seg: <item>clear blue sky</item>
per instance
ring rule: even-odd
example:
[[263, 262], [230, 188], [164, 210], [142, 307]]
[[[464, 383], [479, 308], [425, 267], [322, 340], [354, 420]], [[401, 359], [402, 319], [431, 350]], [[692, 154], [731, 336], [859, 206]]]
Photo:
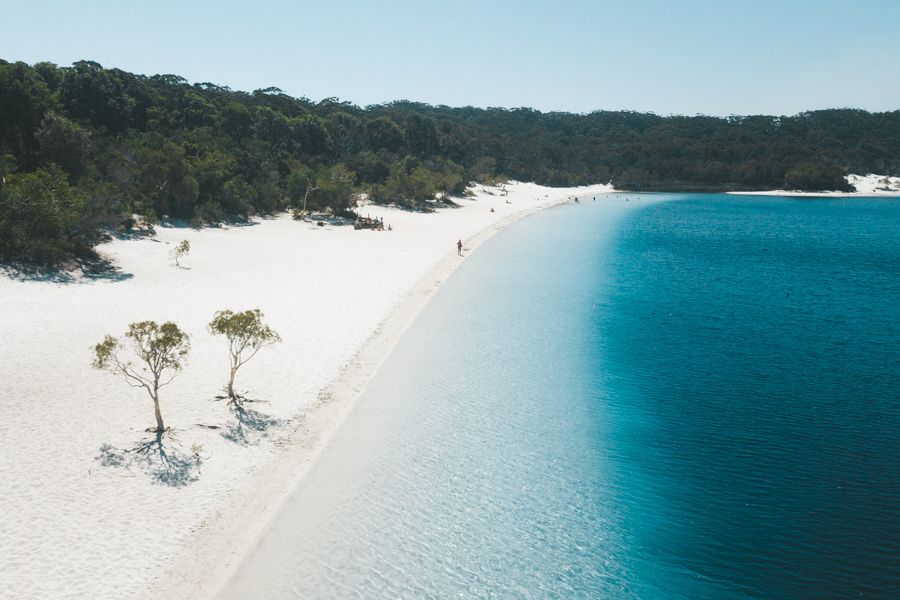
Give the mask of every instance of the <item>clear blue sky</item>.
[[809, 109], [850, 106], [874, 110], [900, 110], [900, 0], [651, 0], [427, 2], [400, 1], [354, 2], [340, 0], [296, 1], [160, 0], [18, 1], [0, 0], [0, 58], [31, 63], [48, 60], [64, 66], [82, 58], [142, 74], [171, 73], [247, 91], [275, 85], [292, 95], [318, 99], [334, 96], [362, 105], [402, 99], [457, 106], [528, 106], [544, 110], [586, 112], [598, 109], [626, 109], [671, 114], [790, 114]]

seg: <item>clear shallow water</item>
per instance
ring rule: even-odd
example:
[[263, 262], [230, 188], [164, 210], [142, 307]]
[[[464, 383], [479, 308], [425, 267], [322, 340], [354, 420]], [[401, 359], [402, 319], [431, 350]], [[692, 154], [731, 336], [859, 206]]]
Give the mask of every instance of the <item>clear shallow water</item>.
[[892, 597], [900, 585], [900, 318], [900, 201], [814, 201], [716, 196], [672, 196], [636, 209], [621, 199], [556, 208], [520, 222], [484, 245], [441, 289], [372, 383], [358, 407], [272, 525], [272, 529], [226, 591], [224, 597], [390, 598], [505, 597], [562, 598], [737, 598]]

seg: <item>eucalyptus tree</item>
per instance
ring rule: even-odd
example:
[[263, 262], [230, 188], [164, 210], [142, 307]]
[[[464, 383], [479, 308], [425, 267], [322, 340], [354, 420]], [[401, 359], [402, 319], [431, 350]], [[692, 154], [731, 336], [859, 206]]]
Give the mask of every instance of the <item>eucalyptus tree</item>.
[[93, 367], [122, 377], [131, 386], [145, 389], [153, 402], [157, 434], [166, 430], [160, 408], [160, 388], [171, 382], [183, 369], [190, 346], [189, 337], [173, 322], [158, 323], [149, 320], [130, 324], [124, 340], [108, 335], [94, 347]]
[[174, 259], [176, 266], [180, 266], [180, 260], [189, 253], [191, 248], [189, 240], [183, 240], [173, 248], [170, 253], [170, 257]]
[[210, 334], [224, 336], [228, 342], [229, 362], [229, 375], [226, 389], [230, 404], [240, 405], [243, 400], [234, 390], [234, 382], [238, 370], [258, 353], [263, 347], [282, 341], [280, 335], [262, 321], [263, 315], [259, 309], [254, 309], [236, 313], [230, 310], [217, 311], [209, 325]]

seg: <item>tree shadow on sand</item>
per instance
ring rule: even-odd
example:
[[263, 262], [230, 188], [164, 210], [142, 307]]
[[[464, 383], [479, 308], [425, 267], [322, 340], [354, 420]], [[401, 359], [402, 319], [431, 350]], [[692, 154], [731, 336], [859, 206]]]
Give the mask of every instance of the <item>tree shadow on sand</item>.
[[[281, 420], [259, 411], [248, 408], [245, 404], [250, 403], [265, 402], [258, 400], [248, 399], [239, 395], [235, 399], [228, 401], [228, 407], [234, 418], [230, 421], [221, 435], [225, 439], [234, 443], [246, 446], [257, 442], [259, 437], [266, 437], [268, 430], [281, 424]], [[224, 397], [217, 397], [217, 399], [224, 399]]]
[[203, 459], [201, 447], [195, 444], [189, 452], [184, 452], [173, 430], [155, 431], [133, 446], [126, 449], [117, 448], [109, 444], [101, 444], [99, 455], [94, 458], [103, 466], [130, 469], [133, 465], [150, 476], [155, 482], [172, 487], [183, 487], [199, 479]]
[[74, 284], [101, 281], [119, 282], [131, 279], [133, 275], [124, 271], [107, 259], [100, 257], [75, 260], [63, 267], [53, 268], [47, 268], [21, 264], [0, 264], [0, 274], [14, 280], [63, 284]]
[[250, 227], [258, 225], [260, 221], [277, 219], [277, 215], [255, 215], [252, 217], [242, 217], [238, 216], [230, 217], [225, 217], [219, 220], [212, 222], [203, 222], [199, 224], [194, 221], [189, 219], [167, 218], [160, 221], [158, 225], [160, 228], [181, 229], [195, 229], [193, 230], [228, 228], [246, 227]]
[[462, 205], [458, 202], [459, 198], [454, 199], [452, 196], [441, 196], [443, 197], [432, 199], [411, 199], [398, 202], [391, 205], [393, 207], [405, 212], [420, 213], [434, 213], [443, 209], [451, 209], [460, 208]]

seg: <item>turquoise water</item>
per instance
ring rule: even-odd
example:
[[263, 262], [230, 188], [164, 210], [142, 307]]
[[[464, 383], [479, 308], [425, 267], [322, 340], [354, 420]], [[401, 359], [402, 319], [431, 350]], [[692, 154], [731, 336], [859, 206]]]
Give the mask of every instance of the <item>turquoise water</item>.
[[900, 588], [900, 304], [900, 202], [891, 200], [814, 201], [718, 196], [658, 196], [649, 204], [624, 196], [552, 209], [516, 224], [487, 243], [448, 280], [387, 361], [348, 420], [224, 593], [224, 597], [345, 598], [889, 598]]

